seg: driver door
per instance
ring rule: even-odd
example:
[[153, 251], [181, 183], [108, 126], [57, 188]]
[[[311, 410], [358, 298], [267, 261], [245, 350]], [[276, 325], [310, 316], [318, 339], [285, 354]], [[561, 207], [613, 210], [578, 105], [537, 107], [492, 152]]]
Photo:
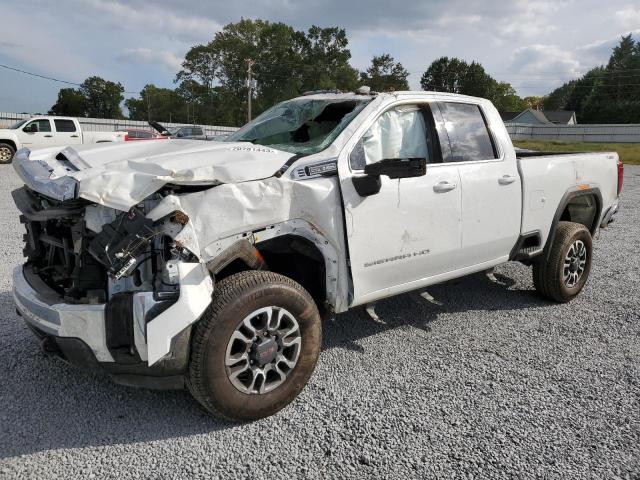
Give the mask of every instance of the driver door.
[[32, 150], [40, 148], [45, 148], [54, 145], [54, 137], [52, 131], [51, 123], [49, 119], [37, 119], [29, 122], [22, 128], [20, 136], [22, 145]]
[[[354, 295], [352, 307], [427, 284], [429, 278], [459, 268], [459, 256], [461, 245], [461, 193], [458, 167], [454, 164], [443, 164], [434, 121], [428, 104], [405, 104], [392, 107], [378, 116], [360, 137], [347, 144], [339, 161], [340, 177]], [[380, 175], [380, 192], [364, 196], [358, 193], [352, 178], [363, 176], [365, 165], [391, 159], [398, 161], [412, 158], [427, 158], [426, 175], [409, 178], [392, 179]]]

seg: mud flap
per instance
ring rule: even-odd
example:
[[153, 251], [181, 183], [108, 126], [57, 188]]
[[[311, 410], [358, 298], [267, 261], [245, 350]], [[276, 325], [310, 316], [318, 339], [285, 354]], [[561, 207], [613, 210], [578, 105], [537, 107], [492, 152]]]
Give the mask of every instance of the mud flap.
[[210, 303], [213, 290], [213, 283], [210, 275], [205, 265], [201, 263], [179, 263], [178, 268], [180, 287], [180, 293], [178, 301], [151, 321], [147, 326], [148, 366], [151, 366], [170, 352], [171, 340], [179, 333], [198, 320]]

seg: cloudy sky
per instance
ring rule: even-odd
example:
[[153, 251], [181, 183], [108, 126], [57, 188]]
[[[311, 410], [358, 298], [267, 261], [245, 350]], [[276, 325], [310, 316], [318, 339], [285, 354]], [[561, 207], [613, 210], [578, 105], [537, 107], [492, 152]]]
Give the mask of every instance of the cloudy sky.
[[[287, 23], [303, 30], [312, 25], [345, 27], [348, 33], [355, 68], [365, 69], [373, 54], [390, 53], [411, 72], [410, 85], [419, 89], [419, 78], [433, 59], [445, 55], [480, 61], [494, 78], [512, 83], [520, 95], [540, 95], [595, 66], [606, 62], [613, 46], [621, 35], [632, 32], [640, 39], [640, 3], [629, 0], [557, 0], [553, 1], [513, 0], [509, 2], [458, 0], [391, 1], [387, 0], [241, 0], [227, 1], [213, 0], [184, 2], [180, 0], [1, 0], [0, 64], [79, 83], [92, 74], [122, 83], [129, 92], [137, 92], [147, 83], [170, 87], [186, 51], [193, 45], [208, 42], [223, 25], [243, 18], [259, 18]], [[27, 76], [0, 68], [0, 111], [34, 112], [45, 111], [54, 103], [61, 84]]]

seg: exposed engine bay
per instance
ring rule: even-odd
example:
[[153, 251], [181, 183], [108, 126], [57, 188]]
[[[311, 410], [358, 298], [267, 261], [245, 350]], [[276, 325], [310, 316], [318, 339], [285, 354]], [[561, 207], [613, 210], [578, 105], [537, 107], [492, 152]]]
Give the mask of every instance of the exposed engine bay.
[[20, 219], [26, 228], [24, 253], [35, 274], [68, 303], [103, 304], [114, 295], [124, 292], [147, 291], [153, 292], [157, 300], [175, 300], [180, 292], [177, 274], [177, 262], [198, 261], [192, 253], [178, 245], [173, 239], [189, 220], [186, 214], [177, 210], [154, 222], [145, 216], [163, 197], [161, 193], [157, 193], [125, 212], [79, 200], [59, 203], [24, 187], [13, 192], [14, 199], [22, 212]]

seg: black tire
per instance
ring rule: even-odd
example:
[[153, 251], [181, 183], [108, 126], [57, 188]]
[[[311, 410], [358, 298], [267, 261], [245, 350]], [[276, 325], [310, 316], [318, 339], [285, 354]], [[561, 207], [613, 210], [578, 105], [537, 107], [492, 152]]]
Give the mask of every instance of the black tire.
[[[308, 382], [315, 368], [321, 347], [321, 321], [317, 306], [307, 291], [301, 286], [289, 278], [271, 272], [247, 271], [236, 274], [224, 279], [216, 285], [212, 303], [196, 326], [192, 341], [191, 357], [187, 379], [187, 387], [197, 401], [211, 414], [232, 421], [247, 421], [261, 418], [274, 414], [294, 400]], [[294, 316], [299, 325], [301, 345], [297, 362], [284, 381], [269, 393], [253, 394], [245, 393], [236, 388], [228, 377], [225, 365], [225, 355], [230, 338], [243, 319], [258, 309], [271, 306], [284, 308]]]
[[15, 153], [15, 150], [12, 145], [5, 143], [0, 143], [0, 164], [10, 164]]
[[[533, 277], [534, 285], [539, 294], [548, 299], [561, 303], [567, 303], [580, 293], [587, 281], [590, 272], [592, 256], [592, 238], [590, 232], [583, 224], [563, 221], [558, 224], [556, 233], [546, 262], [540, 261], [533, 264]], [[583, 270], [575, 284], [569, 287], [565, 280], [565, 258], [572, 246], [578, 241], [582, 242], [586, 250], [586, 262]]]

